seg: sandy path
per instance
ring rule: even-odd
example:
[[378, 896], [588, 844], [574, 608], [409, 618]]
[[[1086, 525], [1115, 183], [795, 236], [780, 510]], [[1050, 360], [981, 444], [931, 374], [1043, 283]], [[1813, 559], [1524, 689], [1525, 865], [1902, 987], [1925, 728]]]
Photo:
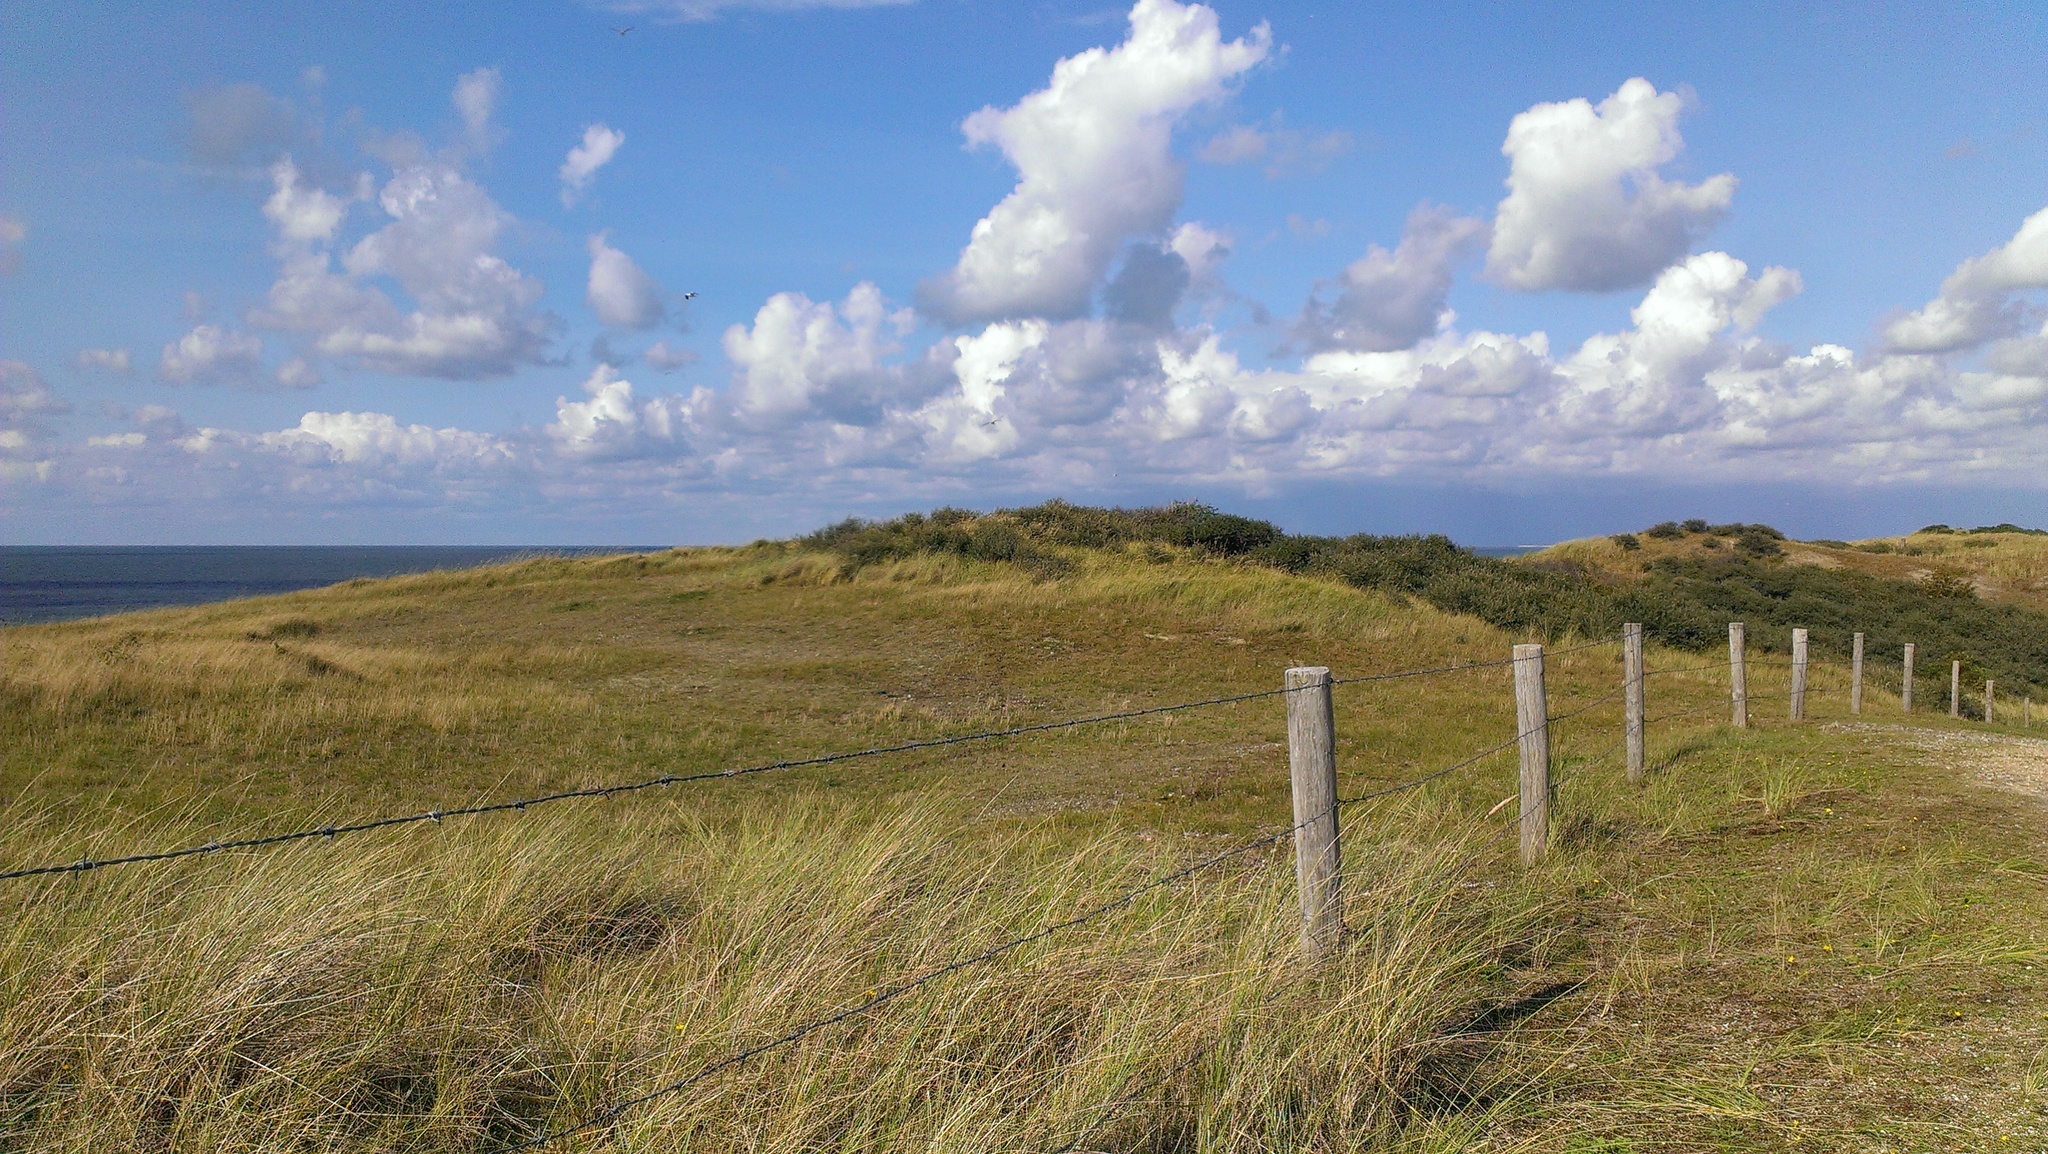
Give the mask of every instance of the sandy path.
[[1935, 754], [1954, 767], [1968, 771], [1974, 779], [1990, 786], [2033, 797], [2048, 804], [2048, 738], [2041, 738], [1866, 723], [1835, 723], [1829, 727], [1850, 732], [1883, 732], [1906, 746]]

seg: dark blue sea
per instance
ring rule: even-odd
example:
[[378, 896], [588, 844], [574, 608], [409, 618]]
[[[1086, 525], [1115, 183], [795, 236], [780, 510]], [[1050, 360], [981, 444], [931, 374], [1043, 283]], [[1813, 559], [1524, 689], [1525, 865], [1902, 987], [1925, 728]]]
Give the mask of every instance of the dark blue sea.
[[150, 608], [197, 604], [318, 587], [361, 577], [381, 577], [443, 569], [465, 568], [534, 555], [592, 555], [646, 551], [657, 547], [385, 546], [132, 546], [74, 547], [0, 546], [0, 625], [58, 621]]
[[[381, 577], [443, 569], [467, 568], [533, 555], [593, 555], [650, 551], [664, 546], [549, 547], [485, 546], [0, 546], [0, 625], [68, 620], [157, 607], [199, 604], [324, 586], [360, 577]], [[1481, 547], [1476, 551], [1488, 556], [1513, 556], [1542, 547], [1532, 545]]]

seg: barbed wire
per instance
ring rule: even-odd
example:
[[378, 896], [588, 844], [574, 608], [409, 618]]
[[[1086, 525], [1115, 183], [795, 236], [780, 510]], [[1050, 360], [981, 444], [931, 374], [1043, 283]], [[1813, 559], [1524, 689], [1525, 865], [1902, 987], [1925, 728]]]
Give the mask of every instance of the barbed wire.
[[1382, 674], [1367, 675], [1332, 679], [1332, 685], [1360, 684], [1499, 667], [1513, 664], [1513, 658], [1499, 660], [1432, 667]]
[[0, 871], [0, 881], [40, 875], [84, 872], [106, 867], [160, 861], [238, 849], [257, 848], [316, 838], [325, 838], [413, 824], [512, 811], [570, 800], [585, 800], [703, 781], [729, 779], [783, 770], [814, 767], [838, 762], [1097, 724], [1273, 697], [1309, 688], [1305, 686], [1269, 690], [974, 733], [935, 738], [684, 775], [669, 775], [625, 783], [564, 791], [501, 802], [433, 810], [372, 820], [307, 828], [276, 834], [215, 841], [171, 850]]
[[1550, 724], [1555, 724], [1577, 716], [1612, 700], [1623, 693], [1626, 688], [1625, 684], [1616, 687], [1600, 697], [1592, 700], [1561, 714], [1552, 715], [1547, 719]]
[[[684, 775], [671, 774], [631, 782], [561, 791], [500, 802], [437, 809], [354, 822], [310, 827], [275, 834], [211, 840], [205, 844], [97, 859], [87, 856], [75, 861], [0, 871], [0, 882], [38, 876], [82, 873], [109, 867], [165, 861], [235, 850], [265, 848], [293, 842], [334, 837], [444, 820], [524, 810], [571, 800], [589, 800], [671, 786], [832, 764], [839, 762], [1033, 734], [1281, 696], [1314, 686], [1272, 689], [1056, 721], [1031, 724]], [[1415, 677], [1511, 664], [1511, 660], [1419, 669], [1333, 680], [1331, 684], [1352, 684]]]
[[1411, 782], [1351, 798], [1339, 798], [1319, 812], [1292, 825], [1256, 837], [1159, 876], [1072, 917], [1007, 940], [975, 954], [940, 965], [881, 989], [862, 1001], [806, 1023], [771, 1040], [746, 1047], [704, 1067], [686, 1077], [609, 1106], [573, 1125], [499, 1148], [499, 1154], [535, 1149], [607, 1125], [639, 1106], [692, 1087], [718, 1073], [893, 1001], [952, 973], [993, 960], [1022, 947], [1095, 920], [1133, 903], [1140, 897], [1244, 855], [1275, 844], [1345, 806], [1413, 789], [1497, 752], [1519, 741], [1521, 735]]
[[1668, 669], [1648, 669], [1643, 674], [1644, 678], [1667, 675], [1693, 673], [1707, 671], [1719, 670], [1727, 668], [1727, 663], [1712, 663], [1705, 665]]

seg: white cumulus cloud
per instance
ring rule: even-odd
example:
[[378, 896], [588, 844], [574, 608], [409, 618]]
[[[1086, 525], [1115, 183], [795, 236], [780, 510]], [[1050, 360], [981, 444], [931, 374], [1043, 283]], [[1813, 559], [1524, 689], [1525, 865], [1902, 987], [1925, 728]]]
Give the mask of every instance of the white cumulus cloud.
[[561, 185], [561, 200], [565, 208], [573, 205], [589, 187], [599, 170], [611, 161], [625, 141], [625, 135], [601, 123], [596, 123], [586, 127], [581, 141], [569, 151], [558, 172]]
[[734, 411], [754, 426], [772, 428], [822, 416], [847, 424], [870, 424], [907, 385], [904, 370], [887, 364], [888, 357], [901, 351], [896, 339], [914, 323], [908, 310], [890, 311], [878, 287], [864, 281], [853, 289], [843, 303], [813, 302], [801, 293], [778, 293], [760, 307], [751, 326], [734, 325], [725, 332], [721, 345], [737, 369], [730, 392]]
[[1139, 0], [1129, 13], [1129, 36], [1114, 49], [1095, 48], [1057, 62], [1050, 84], [1007, 109], [983, 108], [962, 125], [970, 145], [998, 147], [1019, 173], [1018, 187], [977, 224], [955, 267], [920, 288], [920, 305], [936, 316], [956, 325], [1010, 316], [1074, 317], [1086, 314], [1098, 285], [1126, 240], [1164, 232], [1181, 202], [1185, 174], [1170, 150], [1173, 126], [1193, 107], [1224, 98], [1232, 81], [1268, 57], [1271, 36], [1263, 23], [1243, 39], [1223, 41], [1214, 10], [1171, 0]]
[[1943, 352], [1974, 347], [1990, 339], [2012, 333], [2026, 315], [2010, 298], [2020, 290], [2048, 288], [2048, 207], [2028, 217], [2007, 244], [1964, 262], [1943, 283], [1938, 296], [1919, 310], [1892, 321], [1883, 330], [1888, 346], [1900, 352]]
[[598, 233], [588, 237], [587, 247], [591, 259], [587, 287], [587, 302], [600, 322], [608, 326], [641, 329], [659, 324], [666, 315], [665, 295], [660, 285], [640, 268], [628, 255], [608, 244], [606, 234]]
[[161, 351], [158, 372], [165, 380], [183, 384], [226, 384], [247, 386], [255, 383], [261, 371], [262, 342], [256, 336], [210, 324], [200, 324], [180, 338], [165, 345]]
[[319, 188], [302, 185], [300, 171], [287, 154], [269, 167], [274, 190], [263, 206], [263, 213], [277, 229], [280, 237], [287, 241], [304, 242], [332, 242], [347, 214], [349, 201]]
[[1514, 117], [1501, 151], [1510, 159], [1509, 194], [1498, 206], [1487, 264], [1489, 275], [1506, 286], [1526, 290], [1557, 289], [1603, 291], [1640, 285], [1682, 258], [1696, 239], [1723, 217], [1732, 202], [1737, 180], [1725, 172], [1692, 185], [1664, 180], [1656, 170], [1677, 156], [1683, 145], [1677, 123], [1685, 102], [1677, 93], [1660, 93], [1645, 79], [1631, 78], [1596, 107], [1584, 98], [1537, 105]]
[[545, 430], [562, 451], [576, 457], [637, 457], [656, 451], [671, 454], [686, 451], [686, 441], [700, 410], [713, 403], [708, 390], [699, 390], [693, 399], [665, 396], [642, 400], [636, 396], [631, 382], [622, 379], [611, 365], [599, 364], [582, 386], [588, 401], [557, 400], [557, 419]]
[[[325, 357], [352, 359], [383, 372], [470, 380], [507, 374], [519, 363], [538, 360], [546, 346], [548, 319], [535, 311], [543, 291], [540, 282], [511, 266], [495, 252], [502, 232], [513, 220], [478, 186], [449, 164], [430, 161], [397, 169], [376, 198], [389, 222], [348, 249], [336, 269], [334, 254], [314, 226], [325, 221], [320, 213], [279, 213], [281, 272], [262, 305], [250, 312], [251, 324], [313, 335], [313, 349]], [[373, 281], [393, 279], [418, 306], [405, 313]], [[287, 233], [294, 220], [308, 222]]]

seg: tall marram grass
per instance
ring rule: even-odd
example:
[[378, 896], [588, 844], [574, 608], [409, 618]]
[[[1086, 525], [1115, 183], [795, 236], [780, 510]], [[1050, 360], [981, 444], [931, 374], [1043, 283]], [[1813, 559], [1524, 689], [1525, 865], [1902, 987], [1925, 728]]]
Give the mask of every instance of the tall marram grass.
[[[940, 808], [755, 804], [710, 821], [675, 804], [587, 810], [17, 884], [0, 895], [0, 1149], [50, 1151], [490, 1150], [577, 1120], [869, 996], [870, 991], [1093, 907], [1204, 850], [1114, 831], [1082, 846], [1045, 831], [990, 833]], [[1079, 927], [979, 965], [653, 1102], [563, 1148], [666, 1151], [993, 1150], [1272, 1151], [1451, 1147], [1479, 1103], [1508, 1094], [1477, 1022], [1544, 945], [1544, 903], [1513, 883], [1488, 884], [1502, 847], [1423, 801], [1348, 830], [1350, 945], [1330, 966], [1304, 971], [1286, 845], [1204, 872]], [[57, 851], [69, 830], [16, 831], [16, 849]]]

